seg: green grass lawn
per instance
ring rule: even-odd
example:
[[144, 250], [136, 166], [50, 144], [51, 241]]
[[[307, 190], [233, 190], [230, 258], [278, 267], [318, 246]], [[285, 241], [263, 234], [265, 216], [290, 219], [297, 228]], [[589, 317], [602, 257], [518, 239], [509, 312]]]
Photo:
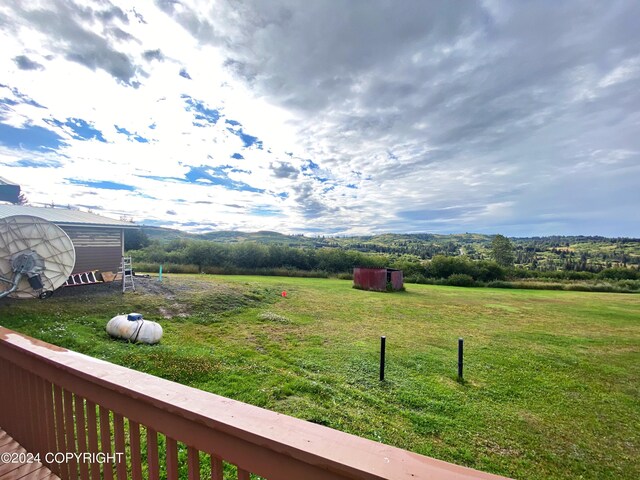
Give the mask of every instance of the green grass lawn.
[[[406, 292], [390, 294], [352, 290], [350, 281], [272, 277], [174, 275], [166, 277], [160, 289], [156, 279], [147, 280], [153, 291], [122, 294], [91, 293], [91, 289], [63, 292], [45, 301], [0, 301], [0, 324], [50, 342], [192, 386], [444, 460], [516, 478], [546, 479], [603, 478], [640, 478], [640, 295], [526, 290], [471, 289], [408, 284]], [[165, 335], [159, 346], [133, 345], [109, 339], [103, 328], [111, 316], [136, 310], [163, 325]], [[378, 382], [379, 336], [387, 336], [386, 382]], [[465, 383], [457, 383], [457, 337], [465, 338]]]

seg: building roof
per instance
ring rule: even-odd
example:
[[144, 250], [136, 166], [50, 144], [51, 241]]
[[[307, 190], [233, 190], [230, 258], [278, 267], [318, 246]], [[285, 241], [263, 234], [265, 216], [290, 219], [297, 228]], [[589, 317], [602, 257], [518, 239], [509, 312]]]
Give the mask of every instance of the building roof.
[[135, 228], [138, 226], [133, 223], [114, 219], [86, 212], [75, 210], [59, 208], [49, 208], [0, 204], [0, 218], [17, 215], [28, 215], [38, 217], [60, 226], [112, 227], [125, 228]]

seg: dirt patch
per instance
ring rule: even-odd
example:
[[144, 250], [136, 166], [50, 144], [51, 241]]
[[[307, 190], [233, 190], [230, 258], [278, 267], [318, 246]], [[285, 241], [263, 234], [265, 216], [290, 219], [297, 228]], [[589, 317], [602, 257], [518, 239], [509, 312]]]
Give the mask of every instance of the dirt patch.
[[[64, 287], [57, 290], [53, 293], [57, 297], [87, 297], [122, 294], [122, 282], [118, 281]], [[139, 293], [156, 295], [171, 299], [175, 298], [176, 294], [176, 290], [181, 291], [187, 291], [190, 289], [184, 281], [175, 284], [169, 281], [161, 282], [156, 278], [134, 277], [134, 281], [135, 291]], [[197, 282], [192, 283], [197, 284]]]
[[128, 291], [122, 296], [122, 282], [118, 281], [61, 288], [56, 291], [54, 297], [66, 297], [89, 303], [99, 298], [106, 299], [111, 296], [115, 302], [123, 301], [139, 308], [141, 303], [153, 309], [165, 319], [189, 319], [197, 322], [208, 323], [220, 320], [220, 315], [265, 303], [270, 303], [279, 297], [271, 290], [256, 286], [220, 283], [203, 277], [167, 276], [161, 281], [156, 277], [134, 277], [135, 293]]

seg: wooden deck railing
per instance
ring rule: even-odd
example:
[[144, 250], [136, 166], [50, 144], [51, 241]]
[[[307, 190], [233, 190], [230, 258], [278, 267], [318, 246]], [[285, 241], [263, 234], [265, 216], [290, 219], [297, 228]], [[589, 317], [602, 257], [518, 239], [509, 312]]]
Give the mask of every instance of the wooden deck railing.
[[311, 480], [318, 479], [496, 479], [500, 477], [426, 457], [185, 386], [54, 346], [0, 327], [0, 426], [30, 452], [39, 455], [42, 462], [63, 479], [104, 479], [181, 478], [198, 479], [205, 475], [213, 479], [232, 478], [247, 480], [251, 478]]

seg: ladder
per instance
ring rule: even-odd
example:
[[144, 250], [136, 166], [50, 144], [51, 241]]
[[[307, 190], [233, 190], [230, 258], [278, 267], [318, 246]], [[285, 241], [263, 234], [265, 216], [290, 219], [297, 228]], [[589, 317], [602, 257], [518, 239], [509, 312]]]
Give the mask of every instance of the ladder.
[[78, 273], [70, 275], [66, 281], [63, 286], [74, 286], [81, 285], [99, 283], [103, 281], [96, 276], [97, 271], [89, 271], [87, 272]]
[[132, 262], [131, 257], [122, 257], [122, 289], [123, 293], [130, 289], [135, 291], [134, 279], [133, 278]]

